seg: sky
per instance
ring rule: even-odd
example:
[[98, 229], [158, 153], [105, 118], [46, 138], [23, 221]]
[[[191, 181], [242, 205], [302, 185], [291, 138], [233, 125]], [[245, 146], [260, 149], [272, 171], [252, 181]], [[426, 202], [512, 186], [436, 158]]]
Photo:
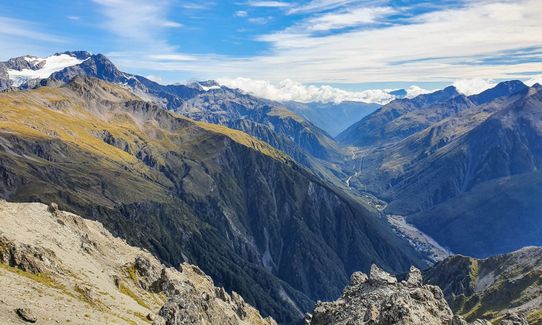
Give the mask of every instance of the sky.
[[436, 89], [452, 83], [463, 88], [465, 93], [482, 90], [501, 80], [518, 79], [533, 82], [542, 78], [542, 0], [474, 0], [470, 1], [382, 0], [324, 0], [260, 1], [256, 0], [208, 1], [162, 0], [56, 0], [40, 1], [19, 0], [0, 2], [0, 60], [28, 54], [44, 56], [69, 50], [85, 50], [106, 55], [124, 71], [146, 76], [161, 83], [182, 83], [192, 80], [218, 79], [225, 84], [276, 94], [285, 91], [296, 97], [308, 94], [310, 89], [320, 93], [327, 91], [354, 93], [370, 89], [396, 89], [415, 85], [425, 89]]

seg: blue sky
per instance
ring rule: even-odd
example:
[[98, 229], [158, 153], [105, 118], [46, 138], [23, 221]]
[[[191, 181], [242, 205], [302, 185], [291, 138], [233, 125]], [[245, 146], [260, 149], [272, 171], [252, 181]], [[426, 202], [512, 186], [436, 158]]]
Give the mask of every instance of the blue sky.
[[64, 0], [35, 1], [19, 0], [0, 2], [0, 59], [27, 54], [45, 56], [55, 52], [78, 49], [107, 54], [123, 70], [152, 77], [163, 82], [183, 82], [194, 79], [235, 79], [249, 83], [255, 80], [279, 83], [287, 78], [304, 84], [330, 85], [351, 91], [375, 88], [398, 88], [415, 84], [428, 89], [438, 88], [454, 82], [479, 86], [503, 79], [528, 79], [542, 75], [542, 0], [481, 0], [463, 1], [385, 0], [370, 1], [337, 0], [261, 1], [251, 0], [209, 1], [161, 0], [154, 1], [132, 0]]

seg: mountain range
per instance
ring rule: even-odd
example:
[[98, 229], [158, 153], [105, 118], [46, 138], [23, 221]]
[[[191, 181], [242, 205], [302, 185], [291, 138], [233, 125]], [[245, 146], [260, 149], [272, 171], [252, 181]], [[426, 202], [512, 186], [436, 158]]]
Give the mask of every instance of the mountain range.
[[[360, 103], [325, 104], [270, 101], [207, 80], [183, 85], [163, 85], [142, 77], [120, 71], [105, 55], [78, 51], [59, 53], [44, 59], [28, 55], [0, 63], [0, 198], [15, 202], [57, 202], [63, 209], [102, 223], [112, 234], [147, 250], [166, 266], [193, 263], [228, 292], [235, 291], [263, 314], [282, 324], [297, 324], [318, 300], [336, 300], [353, 271], [368, 272], [373, 264], [395, 274], [405, 273], [413, 265], [421, 269], [430, 283], [440, 286], [453, 311], [472, 321], [476, 318], [504, 320], [503, 312], [519, 310], [536, 323], [539, 307], [531, 308], [541, 284], [537, 277], [536, 250], [513, 254], [511, 258], [476, 259], [510, 252], [532, 245], [542, 245], [542, 177], [540, 171], [542, 160], [542, 88], [539, 84], [529, 87], [519, 81], [507, 81], [476, 95], [466, 96], [452, 86], [412, 98], [400, 98], [382, 106]], [[523, 276], [533, 271], [533, 281], [513, 299], [502, 299], [495, 305], [489, 298], [508, 277]], [[507, 260], [523, 265], [521, 271], [515, 270]], [[515, 300], [530, 301], [529, 309]], [[476, 265], [485, 265], [479, 274]]]

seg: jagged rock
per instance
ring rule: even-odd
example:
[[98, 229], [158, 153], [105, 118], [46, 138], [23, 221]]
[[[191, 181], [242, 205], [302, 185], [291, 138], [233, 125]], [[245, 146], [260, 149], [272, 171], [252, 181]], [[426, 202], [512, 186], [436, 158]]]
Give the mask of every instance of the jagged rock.
[[422, 276], [421, 271], [417, 268], [413, 266], [411, 266], [410, 270], [406, 278], [406, 283], [409, 285], [415, 286], [419, 286], [422, 285]]
[[358, 285], [364, 283], [368, 281], [368, 277], [365, 273], [359, 272], [355, 272], [351, 275], [350, 282], [350, 286], [353, 286]]
[[528, 325], [528, 322], [524, 317], [512, 312], [508, 312], [505, 316], [500, 322], [499, 325]]
[[388, 283], [392, 284], [397, 282], [397, 279], [393, 276], [379, 268], [377, 265], [374, 264], [371, 266], [369, 278], [371, 282], [377, 282]]
[[34, 323], [37, 321], [37, 317], [32, 313], [32, 311], [27, 308], [17, 308], [16, 311], [17, 315], [23, 320], [30, 323]]
[[35, 273], [41, 273], [49, 267], [56, 268], [56, 255], [50, 250], [23, 244], [17, 244], [9, 240], [7, 237], [0, 235], [0, 262], [27, 272]]
[[409, 325], [428, 324], [457, 325], [486, 325], [485, 320], [477, 323], [468, 323], [459, 317], [454, 316], [446, 301], [440, 288], [432, 285], [423, 285], [421, 272], [416, 268], [411, 268], [406, 280], [398, 283], [395, 278], [374, 265], [372, 265], [368, 282], [364, 273], [357, 273], [353, 274], [350, 282], [339, 299], [333, 302], [317, 302], [309, 323], [314, 325], [335, 324], [339, 325], [354, 324], [388, 325], [397, 324]]
[[154, 314], [150, 313], [148, 315], [147, 313], [146, 319], [150, 321], [154, 321], [156, 318], [156, 316]]
[[304, 324], [310, 324], [312, 319], [312, 314], [308, 313], [305, 313], [304, 316]]
[[81, 249], [85, 252], [89, 254], [95, 249], [97, 248], [97, 244], [91, 240], [89, 239], [88, 234], [84, 234], [86, 235], [81, 236]]

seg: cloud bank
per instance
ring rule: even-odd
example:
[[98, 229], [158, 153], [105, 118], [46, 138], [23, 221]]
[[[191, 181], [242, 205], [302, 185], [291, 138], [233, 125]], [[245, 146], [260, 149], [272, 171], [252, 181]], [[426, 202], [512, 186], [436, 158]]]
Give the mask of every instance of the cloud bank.
[[[256, 96], [277, 101], [292, 101], [303, 102], [340, 103], [346, 101], [353, 101], [369, 103], [385, 104], [396, 98], [395, 96], [390, 94], [391, 89], [376, 89], [361, 91], [348, 91], [330, 86], [326, 85], [319, 86], [311, 85], [305, 85], [287, 78], [277, 83], [273, 83], [263, 80], [257, 80], [246, 78], [236, 78], [234, 79], [218, 79], [219, 84], [235, 89], [239, 89]], [[408, 99], [414, 97], [420, 94], [430, 92], [417, 86], [412, 86], [406, 89]]]

